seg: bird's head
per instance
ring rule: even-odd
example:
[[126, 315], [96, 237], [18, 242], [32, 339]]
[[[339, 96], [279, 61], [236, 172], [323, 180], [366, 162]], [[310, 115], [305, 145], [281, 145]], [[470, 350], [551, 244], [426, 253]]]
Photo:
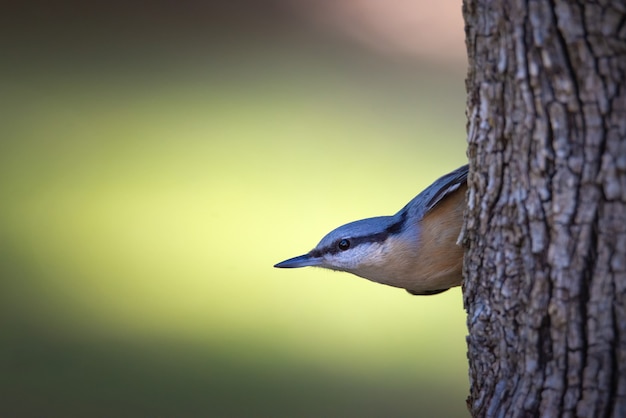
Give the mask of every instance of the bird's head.
[[406, 221], [406, 215], [401, 213], [394, 216], [387, 216], [364, 219], [346, 224], [337, 228], [326, 235], [309, 253], [289, 259], [275, 265], [279, 268], [295, 268], [312, 266], [347, 272], [378, 282], [387, 282], [393, 278], [388, 277], [393, 270], [389, 265], [392, 259], [397, 259], [399, 244], [407, 240], [402, 235], [403, 228]]

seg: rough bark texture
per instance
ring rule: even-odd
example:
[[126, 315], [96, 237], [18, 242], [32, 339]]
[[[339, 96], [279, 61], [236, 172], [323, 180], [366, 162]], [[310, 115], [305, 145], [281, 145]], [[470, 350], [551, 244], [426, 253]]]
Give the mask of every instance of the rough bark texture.
[[552, 0], [464, 0], [464, 12], [469, 60], [468, 81], [468, 132], [470, 169], [468, 207], [464, 240], [466, 244], [464, 300], [468, 315], [468, 349], [471, 389], [468, 405], [474, 417], [626, 417], [626, 1], [579, 2]]

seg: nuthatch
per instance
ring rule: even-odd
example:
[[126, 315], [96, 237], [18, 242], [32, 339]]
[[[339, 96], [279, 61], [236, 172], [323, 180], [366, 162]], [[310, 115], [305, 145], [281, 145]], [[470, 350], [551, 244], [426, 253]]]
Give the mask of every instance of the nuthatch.
[[456, 243], [462, 226], [467, 186], [468, 166], [465, 165], [437, 180], [414, 198], [395, 215], [377, 217], [360, 220], [341, 226], [327, 234], [314, 249], [304, 255], [289, 259], [275, 265], [279, 268], [294, 268], [313, 266], [349, 272], [372, 281], [405, 289], [413, 295], [430, 295], [440, 293], [462, 283], [463, 249]]

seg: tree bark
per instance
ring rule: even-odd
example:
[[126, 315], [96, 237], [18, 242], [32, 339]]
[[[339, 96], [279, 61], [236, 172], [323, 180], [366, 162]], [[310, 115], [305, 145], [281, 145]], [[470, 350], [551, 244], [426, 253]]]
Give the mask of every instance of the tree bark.
[[468, 316], [468, 351], [471, 387], [467, 405], [474, 417], [626, 417], [626, 2], [580, 2], [556, 0], [465, 0], [463, 5], [469, 61], [467, 114], [470, 169], [468, 203], [463, 239], [466, 245], [464, 301]]

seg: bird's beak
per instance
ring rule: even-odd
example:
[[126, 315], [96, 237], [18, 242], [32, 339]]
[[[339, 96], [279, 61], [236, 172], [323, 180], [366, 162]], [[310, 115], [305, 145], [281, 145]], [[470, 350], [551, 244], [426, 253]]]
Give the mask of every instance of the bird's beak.
[[279, 268], [297, 268], [309, 266], [319, 266], [322, 260], [318, 257], [313, 257], [308, 254], [303, 255], [286, 260], [274, 265], [274, 267]]

